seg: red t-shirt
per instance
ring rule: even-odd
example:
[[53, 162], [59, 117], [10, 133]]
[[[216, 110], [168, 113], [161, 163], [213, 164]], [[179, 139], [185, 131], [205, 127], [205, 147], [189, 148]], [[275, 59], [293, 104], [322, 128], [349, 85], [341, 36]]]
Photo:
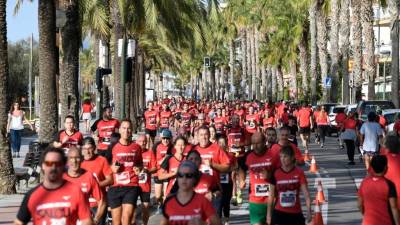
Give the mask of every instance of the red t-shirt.
[[113, 165], [116, 161], [120, 163], [120, 171], [114, 175], [114, 182], [113, 186], [138, 186], [139, 179], [138, 174], [134, 173], [133, 167], [137, 167], [143, 164], [141, 147], [137, 144], [132, 142], [131, 144], [127, 145], [122, 145], [121, 143], [117, 143], [112, 150], [112, 159]]
[[[149, 170], [155, 168], [156, 168], [156, 162], [157, 162], [153, 151], [149, 150], [147, 150], [142, 152], [143, 166], [143, 168]], [[152, 174], [143, 172], [139, 174], [139, 185], [143, 193], [144, 192], [150, 192], [151, 190], [151, 175]]]
[[103, 199], [103, 192], [102, 192], [98, 183], [95, 178], [91, 172], [86, 171], [78, 177], [70, 177], [66, 171], [63, 175], [64, 179], [80, 187], [86, 198], [89, 201], [90, 207], [95, 207], [97, 206], [97, 202]]
[[310, 119], [311, 115], [311, 110], [308, 108], [301, 108], [298, 112], [298, 117], [300, 128], [306, 128], [311, 126]]
[[214, 120], [214, 124], [216, 129], [216, 133], [218, 134], [221, 134], [225, 132], [225, 127], [228, 123], [228, 121], [227, 117], [222, 117], [223, 116], [219, 117], [215, 117]]
[[170, 124], [170, 121], [172, 117], [172, 112], [170, 111], [163, 111], [159, 113], [160, 121], [160, 128], [169, 128]]
[[156, 160], [157, 164], [157, 168], [159, 168], [159, 167], [163, 161], [168, 151], [168, 148], [171, 148], [172, 150], [172, 145], [171, 147], [169, 146], [165, 146], [165, 145], [161, 143], [157, 145], [155, 152]]
[[276, 122], [275, 117], [271, 116], [267, 118], [264, 118], [263, 121], [263, 127], [265, 128], [274, 127], [272, 128], [276, 127]]
[[216, 213], [210, 201], [203, 196], [205, 195], [194, 193], [192, 199], [188, 203], [184, 204], [180, 203], [175, 195], [170, 196], [165, 200], [163, 208], [163, 213], [164, 217], [168, 220], [168, 225], [186, 225], [190, 223], [188, 222], [194, 218], [198, 218], [205, 222], [215, 215]]
[[351, 118], [347, 118], [349, 119], [346, 119], [343, 123], [344, 128], [347, 129], [356, 129], [357, 125], [357, 121]]
[[315, 119], [318, 126], [319, 125], [328, 125], [329, 121], [328, 123], [328, 116], [326, 112], [321, 113], [321, 112], [317, 114]]
[[182, 111], [181, 116], [182, 127], [185, 128], [186, 131], [190, 131], [191, 126], [192, 114], [191, 114], [187, 112], [183, 112]]
[[257, 130], [258, 125], [260, 121], [258, 114], [254, 114], [250, 115], [249, 114], [245, 116], [246, 124], [246, 128], [247, 132], [251, 133], [252, 134], [256, 132]]
[[379, 118], [379, 123], [383, 129], [385, 129], [387, 122], [384, 116], [380, 115]]
[[91, 112], [93, 108], [91, 103], [86, 104], [85, 102], [82, 106], [82, 109], [83, 113], [91, 113]]
[[100, 150], [107, 150], [107, 148], [110, 144], [110, 140], [111, 134], [115, 132], [115, 130], [119, 128], [120, 124], [118, 120], [114, 119], [110, 119], [112, 120], [104, 121], [106, 120], [101, 120], [97, 123], [98, 137], [99, 138], [98, 143], [97, 149]]
[[335, 116], [335, 120], [338, 125], [339, 125], [345, 121], [347, 117], [345, 114], [346, 113], [339, 113]]
[[244, 147], [245, 143], [246, 135], [246, 130], [240, 127], [235, 127], [237, 128], [232, 127], [232, 128], [227, 129], [228, 150], [230, 152], [234, 154], [235, 154], [236, 157], [240, 157], [244, 155], [245, 151]]
[[393, 127], [393, 130], [398, 134], [400, 130], [400, 121], [396, 121]]
[[91, 214], [88, 201], [78, 186], [70, 182], [66, 181], [63, 185], [56, 189], [52, 190], [46, 188], [41, 184], [29, 191], [24, 197], [17, 215], [17, 219], [26, 224], [32, 219], [33, 224], [55, 224], [76, 225], [78, 219], [81, 220], [85, 220], [90, 218]]
[[295, 166], [290, 172], [286, 172], [282, 170], [282, 168], [277, 169], [274, 173], [271, 179], [271, 184], [275, 185], [276, 189], [276, 200], [275, 209], [282, 212], [297, 214], [296, 213], [302, 213], [299, 195], [301, 188], [302, 183], [307, 185], [307, 181], [303, 170]]
[[83, 160], [81, 164], [81, 168], [92, 173], [95, 178], [100, 182], [104, 180], [106, 176], [108, 176], [112, 174], [112, 172], [111, 168], [108, 163], [106, 158], [102, 156], [96, 155], [93, 159], [89, 160]]
[[217, 143], [213, 143], [208, 146], [209, 147], [203, 148], [198, 145], [197, 145], [193, 148], [198, 151], [200, 154], [202, 159], [202, 163], [200, 167], [200, 171], [201, 171], [215, 177], [218, 181], [219, 183], [219, 172], [204, 163], [206, 162], [204, 161], [208, 160], [211, 162], [219, 164], [228, 165], [229, 165], [230, 161], [228, 156], [226, 152], [221, 148], [219, 146]]
[[286, 125], [289, 123], [289, 114], [286, 112], [282, 112], [281, 116], [280, 117], [282, 123]]
[[389, 198], [393, 197], [397, 197], [395, 185], [392, 182], [385, 178], [371, 175], [366, 177], [362, 182], [358, 191], [358, 196], [362, 197], [363, 201], [364, 215], [362, 225], [370, 225], [385, 224], [389, 225], [392, 224], [391, 213], [389, 205]]
[[[280, 152], [282, 148], [283, 147], [279, 144], [274, 144], [269, 151], [270, 151], [272, 156], [273, 156], [277, 163], [279, 168], [281, 166], [280, 157]], [[304, 163], [304, 159], [299, 148], [295, 145], [293, 143], [289, 143], [293, 149], [295, 154], [295, 158], [297, 162], [301, 164]]]
[[157, 128], [157, 121], [158, 113], [154, 110], [149, 110], [144, 113], [145, 121], [145, 128], [149, 130], [156, 130]]
[[[170, 158], [166, 158], [165, 160], [169, 159], [168, 160], [168, 161], [162, 163], [162, 164], [159, 170], [158, 169], [158, 174], [167, 173], [173, 173], [177, 171], [181, 162], [181, 160], [178, 160], [176, 157], [172, 156]], [[168, 196], [176, 180], [176, 176], [169, 178], [167, 187], [165, 195]]]
[[201, 194], [205, 194], [209, 192], [213, 192], [214, 190], [218, 189], [218, 182], [211, 176], [207, 174], [203, 173], [202, 172], [200, 179], [198, 183], [194, 189], [195, 192]]
[[[388, 163], [387, 162], [388, 169], [385, 175], [385, 179], [386, 178], [393, 182], [396, 188], [397, 194], [397, 196], [400, 196], [400, 178], [399, 174], [400, 168], [400, 154], [389, 153], [386, 149], [386, 155]], [[400, 206], [400, 199], [398, 199], [398, 206]]]
[[270, 192], [270, 180], [265, 177], [263, 173], [264, 170], [271, 171], [276, 168], [276, 163], [274, 157], [270, 153], [270, 151], [266, 151], [263, 155], [258, 155], [254, 152], [249, 153], [246, 158], [245, 163], [246, 166], [249, 171], [250, 183], [249, 202], [256, 203], [263, 203], [261, 204], [267, 203]]
[[[227, 172], [229, 173], [222, 173], [220, 174], [220, 178], [219, 180], [220, 184], [226, 184], [231, 183], [233, 182], [232, 178], [231, 173]], [[237, 160], [234, 154], [229, 152], [227, 154], [230, 160], [230, 165], [235, 166], [236, 168], [237, 164]]]
[[62, 143], [64, 139], [64, 138], [68, 137], [68, 140], [62, 144], [61, 148], [67, 149], [73, 146], [78, 146], [82, 145], [83, 135], [78, 131], [73, 131], [75, 132], [71, 135], [68, 135], [65, 130], [63, 130], [59, 132], [58, 138], [58, 142]]

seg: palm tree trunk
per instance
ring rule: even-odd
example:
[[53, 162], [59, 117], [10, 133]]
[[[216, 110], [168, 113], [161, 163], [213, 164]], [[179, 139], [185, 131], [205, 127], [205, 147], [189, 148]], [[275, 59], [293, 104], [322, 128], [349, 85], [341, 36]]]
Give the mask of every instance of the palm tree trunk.
[[245, 93], [247, 80], [247, 48], [246, 43], [247, 45], [247, 39], [246, 30], [247, 29], [243, 28], [241, 30], [241, 45], [242, 63], [242, 75], [241, 80], [242, 80], [241, 84], [245, 84], [241, 86], [241, 94], [243, 99], [245, 99], [246, 98]]
[[257, 67], [256, 58], [256, 53], [255, 38], [256, 34], [255, 32], [255, 28], [254, 26], [251, 30], [251, 41], [250, 39], [251, 47], [251, 66], [252, 84], [252, 92], [251, 99], [255, 99], [256, 97], [256, 92], [257, 94], [256, 88], [257, 70], [256, 72]]
[[43, 0], [39, 0], [39, 72], [40, 86], [39, 90], [40, 106], [40, 119], [39, 142], [44, 143], [48, 143], [52, 142], [58, 128], [58, 109], [56, 89], [56, 76], [58, 63], [56, 44], [56, 24], [55, 5], [54, 1]]
[[265, 100], [267, 97], [267, 73], [265, 65], [261, 65], [261, 91], [260, 95], [262, 100]]
[[[229, 49], [229, 57], [230, 75], [229, 82], [230, 86], [230, 90], [232, 90], [232, 88], [231, 88], [234, 84], [235, 65], [235, 43], [233, 38], [230, 42]], [[234, 93], [227, 92], [231, 94], [229, 94], [229, 99], [232, 100], [233, 98]]]
[[59, 86], [61, 109], [61, 120], [63, 120], [67, 114], [75, 117], [75, 127], [79, 130], [79, 113], [80, 99], [78, 87], [79, 71], [79, 51], [81, 40], [81, 28], [79, 10], [79, 0], [72, 0], [65, 3], [65, 7], [63, 7], [66, 13], [67, 20], [65, 26], [61, 29], [62, 45], [63, 52], [62, 63]]
[[123, 36], [123, 28], [120, 20], [120, 16], [118, 4], [118, 1], [112, 1], [111, 6], [111, 14], [113, 25], [113, 37], [114, 45], [113, 70], [114, 92], [113, 94], [114, 98], [113, 97], [115, 108], [115, 117], [120, 118], [120, 115], [122, 115], [121, 109], [120, 105], [121, 105], [121, 79], [121, 61], [119, 56], [118, 55], [118, 42]]
[[373, 19], [373, 15], [372, 0], [362, 0], [361, 14], [363, 35], [365, 43], [364, 45], [365, 51], [365, 77], [368, 77], [368, 100], [373, 100], [375, 97], [375, 77], [376, 73], [375, 66], [375, 51], [374, 40]]
[[392, 51], [391, 49], [392, 56], [391, 63], [392, 61], [391, 68], [391, 82], [392, 100], [396, 107], [396, 108], [400, 107], [399, 96], [399, 40], [399, 30], [400, 30], [398, 17], [400, 12], [399, 5], [399, 1], [397, 0], [387, 0], [389, 12], [391, 19], [391, 33]]
[[290, 99], [291, 99], [297, 102], [298, 98], [297, 87], [297, 66], [295, 61], [293, 59], [290, 63], [290, 75], [291, 73], [290, 88], [289, 92], [290, 94]]
[[[327, 44], [327, 19], [325, 13], [322, 8], [322, 4], [321, 0], [316, 14], [317, 18], [317, 39], [319, 54], [319, 62], [321, 70], [321, 81], [324, 82], [326, 77], [327, 77], [328, 71], [328, 65]], [[327, 102], [329, 98], [327, 88], [323, 88], [323, 102]]]
[[277, 80], [277, 76], [278, 76], [277, 72], [277, 68], [275, 67], [273, 67], [271, 73], [271, 84], [272, 88], [271, 86], [272, 94], [272, 101], [276, 101], [278, 97], [277, 82], [278, 84]]
[[7, 195], [16, 193], [15, 184], [15, 179], [13, 165], [13, 161], [11, 155], [10, 146], [7, 140], [6, 134], [7, 134], [6, 128], [7, 124], [7, 110], [8, 104], [7, 100], [8, 78], [8, 57], [7, 34], [6, 9], [7, 0], [0, 0], [0, 115], [2, 115], [0, 118], [0, 181], [0, 194], [5, 194]]
[[225, 99], [230, 97], [228, 95], [230, 87], [231, 86], [229, 86], [227, 70], [226, 72], [224, 66], [221, 66], [220, 68], [221, 72], [220, 73], [221, 75], [220, 80], [220, 84], [221, 94], [220, 99], [225, 100]]
[[[272, 101], [274, 100], [273, 95], [273, 76], [274, 76], [273, 72], [273, 68], [269, 65], [268, 64], [267, 71], [267, 75], [266, 88], [267, 99], [268, 101]], [[276, 85], [276, 82], [275, 83]]]
[[350, 13], [350, 0], [341, 0], [340, 21], [340, 35], [339, 35], [341, 46], [339, 47], [341, 55], [341, 71], [343, 79], [342, 82], [343, 91], [342, 92], [342, 100], [343, 104], [349, 104], [350, 102], [349, 74], [348, 65], [349, 59], [350, 37], [350, 23], [349, 19]]
[[352, 0], [352, 24], [353, 38], [352, 36], [353, 42], [353, 58], [354, 62], [353, 71], [353, 84], [354, 86], [353, 91], [353, 103], [356, 103], [361, 100], [362, 96], [361, 92], [362, 88], [362, 27], [360, 14], [361, 2], [358, 0]]
[[331, 16], [330, 23], [331, 21], [330, 41], [330, 45], [331, 45], [330, 49], [331, 61], [330, 74], [332, 78], [332, 84], [330, 96], [330, 101], [333, 102], [337, 102], [338, 100], [339, 93], [338, 92], [340, 91], [339, 86], [340, 83], [339, 78], [338, 68], [339, 60], [339, 55], [338, 57], [339, 51], [338, 45], [339, 43], [339, 10], [340, 12], [339, 1], [341, 0], [331, 0]]
[[248, 99], [251, 100], [253, 96], [252, 81], [253, 76], [252, 71], [252, 62], [251, 41], [253, 37], [252, 32], [250, 28], [247, 28], [247, 41], [246, 45], [247, 57], [247, 73], [248, 89], [247, 89], [249, 94], [248, 95]]
[[308, 41], [307, 36], [307, 32], [305, 32], [304, 31], [303, 36], [298, 48], [299, 48], [299, 58], [300, 70], [302, 77], [302, 93], [301, 91], [304, 100], [308, 100], [309, 95], [308, 76], [307, 78], [308, 68], [308, 63], [307, 44]]
[[219, 99], [220, 97], [221, 92], [220, 87], [221, 89], [220, 83], [220, 79], [222, 75], [221, 73], [220, 75], [220, 70], [217, 66], [217, 68], [215, 68], [215, 73], [214, 71], [215, 77], [215, 99]]
[[278, 100], [282, 100], [284, 96], [284, 86], [283, 75], [282, 66], [280, 65], [278, 65], [276, 75], [277, 79], [278, 91], [278, 95], [277, 93]]
[[309, 11], [310, 29], [310, 49], [311, 53], [310, 54], [311, 58], [310, 62], [310, 66], [311, 84], [310, 83], [311, 89], [311, 101], [313, 105], [317, 103], [317, 75], [318, 77], [317, 70], [317, 35], [316, 18], [317, 4], [317, 0], [313, 0], [310, 7]]
[[260, 90], [261, 86], [260, 83], [261, 79], [260, 78], [261, 75], [259, 55], [259, 38], [260, 34], [256, 26], [255, 28], [255, 64], [254, 62], [256, 69], [256, 83], [255, 87], [256, 91], [256, 99], [260, 100], [261, 96], [260, 95]]

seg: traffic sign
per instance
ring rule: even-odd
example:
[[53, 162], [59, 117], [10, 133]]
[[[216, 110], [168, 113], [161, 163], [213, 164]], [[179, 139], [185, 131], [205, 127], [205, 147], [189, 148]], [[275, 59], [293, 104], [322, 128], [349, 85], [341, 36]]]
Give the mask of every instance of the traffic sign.
[[332, 78], [330, 77], [326, 77], [324, 81], [324, 87], [327, 88], [331, 88], [332, 84]]

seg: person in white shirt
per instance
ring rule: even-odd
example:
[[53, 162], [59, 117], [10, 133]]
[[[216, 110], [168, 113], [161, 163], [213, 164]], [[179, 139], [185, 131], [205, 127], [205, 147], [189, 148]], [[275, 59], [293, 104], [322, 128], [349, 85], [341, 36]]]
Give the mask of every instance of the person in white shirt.
[[364, 123], [361, 127], [360, 132], [361, 136], [360, 141], [360, 148], [363, 153], [364, 158], [364, 162], [367, 170], [368, 171], [370, 163], [371, 160], [374, 155], [378, 154], [379, 148], [379, 143], [383, 136], [383, 131], [380, 125], [376, 121], [377, 116], [376, 116], [375, 112], [370, 112], [368, 115], [368, 121]]

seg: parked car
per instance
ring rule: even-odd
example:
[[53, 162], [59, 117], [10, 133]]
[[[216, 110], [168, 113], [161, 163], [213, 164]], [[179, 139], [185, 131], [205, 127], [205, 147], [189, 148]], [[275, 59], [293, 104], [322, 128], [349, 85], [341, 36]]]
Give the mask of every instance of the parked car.
[[350, 112], [354, 112], [352, 113], [356, 112], [357, 106], [357, 104], [348, 104], [350, 105], [346, 105], [345, 111], [344, 111], [347, 116]]
[[346, 107], [347, 106], [341, 105], [336, 105], [332, 107], [331, 107], [329, 111], [328, 110], [328, 115], [330, 123], [331, 124], [329, 130], [328, 129], [328, 134], [330, 137], [332, 133], [338, 133], [338, 129], [337, 124], [335, 119], [337, 114], [340, 110], [344, 111]]
[[386, 130], [390, 132], [391, 131], [393, 131], [393, 127], [395, 122], [397, 118], [397, 116], [400, 112], [400, 109], [388, 109], [386, 110], [382, 110], [382, 115], [385, 117], [386, 121]]
[[367, 101], [363, 100], [357, 104], [357, 108], [356, 111], [358, 112], [359, 116], [359, 117], [362, 121], [366, 121], [367, 119], [367, 115], [371, 112], [375, 112], [379, 109], [382, 110], [391, 109], [395, 109], [395, 106], [392, 101], [382, 100], [375, 100], [371, 101], [365, 100]]

